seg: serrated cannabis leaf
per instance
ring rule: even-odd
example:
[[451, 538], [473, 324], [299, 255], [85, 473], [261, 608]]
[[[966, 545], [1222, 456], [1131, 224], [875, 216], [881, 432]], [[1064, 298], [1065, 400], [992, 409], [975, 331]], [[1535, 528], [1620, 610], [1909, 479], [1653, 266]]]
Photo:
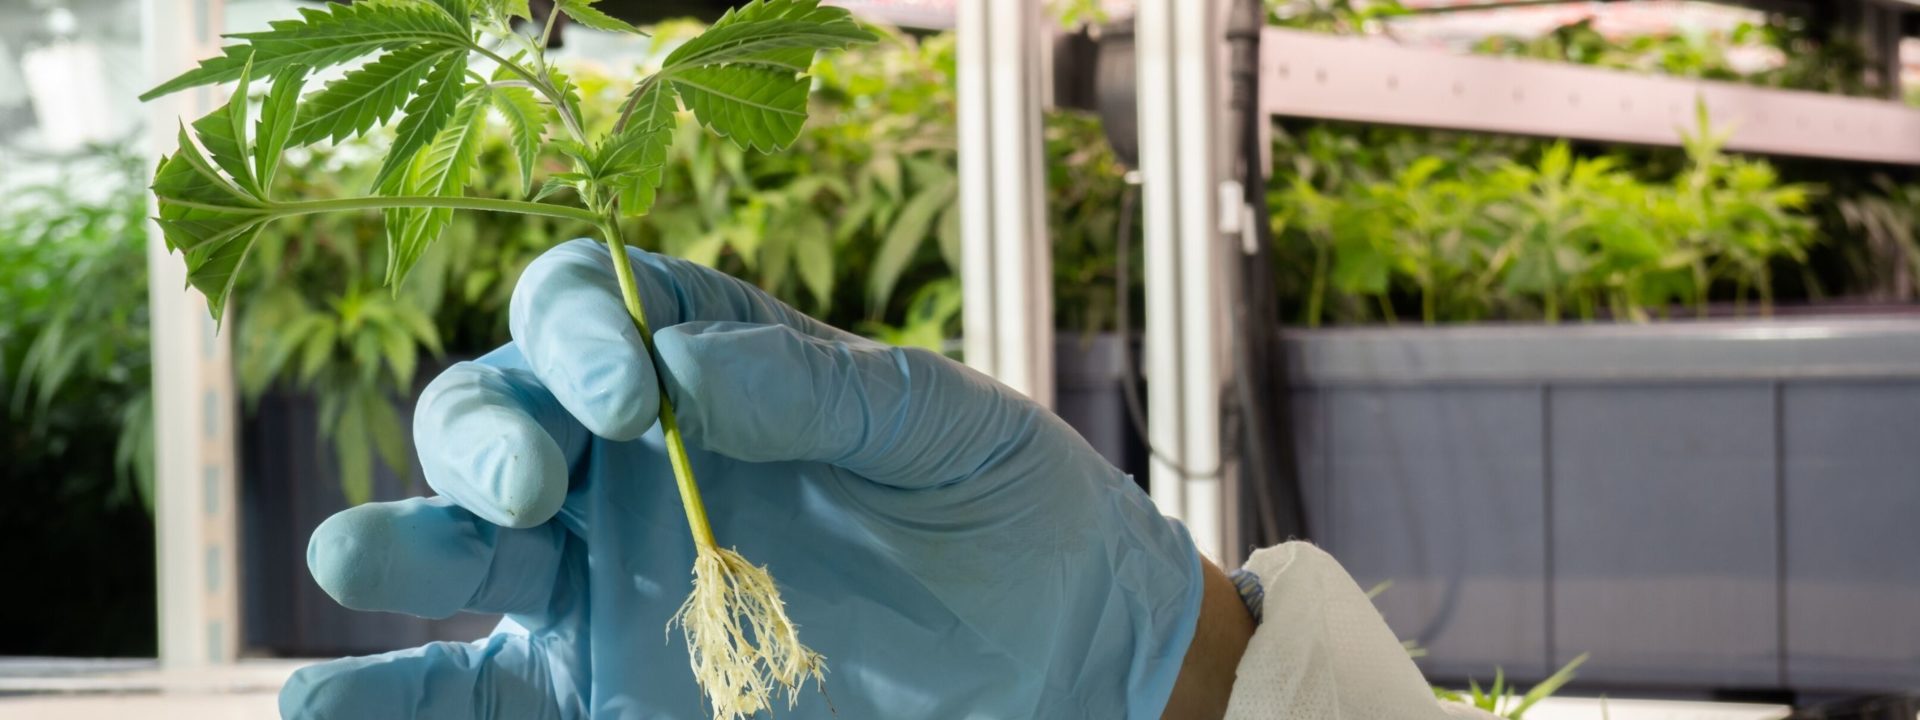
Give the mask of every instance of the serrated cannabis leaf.
[[299, 95], [309, 70], [305, 65], [295, 64], [286, 66], [272, 77], [270, 90], [262, 106], [262, 112], [255, 129], [254, 171], [264, 199], [270, 190], [283, 151], [291, 138], [297, 116]]
[[365, 132], [376, 125], [386, 122], [402, 105], [432, 68], [454, 50], [448, 47], [435, 45], [420, 45], [390, 52], [350, 72], [307, 97], [302, 104], [289, 144], [299, 146], [326, 140], [337, 142]]
[[569, 173], [559, 173], [549, 176], [542, 186], [540, 190], [532, 199], [537, 202], [542, 200], [562, 190], [573, 189], [577, 191], [588, 180], [584, 174], [567, 172]]
[[188, 283], [203, 293], [207, 299], [210, 311], [216, 319], [223, 315], [226, 301], [230, 296], [238, 277], [238, 270], [252, 250], [265, 222], [256, 222], [249, 225], [231, 239], [216, 245], [205, 245], [185, 253], [189, 268]]
[[[847, 9], [834, 7], [818, 8], [818, 0], [757, 0], [725, 14], [706, 31], [678, 47], [663, 63], [663, 71], [679, 68], [776, 59], [790, 61], [795, 55], [781, 51], [806, 50], [809, 61], [812, 51], [844, 48], [855, 43], [874, 41], [876, 37], [853, 21]], [[793, 72], [805, 72], [807, 63], [798, 63]]]
[[492, 91], [493, 105], [507, 121], [510, 140], [520, 174], [520, 192], [524, 194], [532, 191], [532, 173], [538, 158], [539, 147], [552, 114], [551, 110], [537, 98], [531, 90], [519, 87], [499, 87]]
[[[202, 156], [183, 126], [178, 134], [179, 150], [161, 160], [152, 186], [158, 199], [159, 215], [155, 218], [170, 249], [183, 252], [188, 268], [188, 284], [205, 294], [215, 318], [219, 318], [233, 283], [234, 271], [249, 250], [262, 225], [272, 217], [259, 199], [226, 179]], [[244, 97], [235, 100], [244, 105]]]
[[[447, 125], [414, 161], [404, 184], [404, 194], [428, 196], [457, 196], [464, 190], [478, 161], [480, 141], [485, 127], [485, 110], [489, 102], [489, 94], [483, 87], [471, 92], [461, 100]], [[389, 257], [386, 282], [397, 293], [401, 283], [429, 244], [438, 239], [452, 219], [452, 209], [408, 207], [387, 212], [387, 230]]]
[[550, 84], [565, 101], [569, 113], [576, 118], [581, 117], [581, 102], [579, 89], [572, 81], [570, 76], [556, 66], [549, 65], [546, 69], [545, 73]]
[[192, 125], [194, 132], [217, 166], [226, 171], [239, 187], [254, 196], [262, 195], [248, 161], [247, 132], [247, 110], [248, 72], [250, 65], [243, 68], [233, 95], [239, 101], [231, 101], [196, 121]]
[[417, 151], [431, 141], [450, 120], [466, 91], [467, 56], [463, 53], [445, 55], [429, 71], [419, 92], [406, 104], [405, 116], [398, 125], [394, 141], [375, 178], [375, 187], [381, 186], [394, 172], [403, 168], [411, 161]]
[[641, 34], [641, 29], [592, 7], [599, 0], [558, 0], [557, 5], [559, 10], [572, 19], [590, 28], [609, 32]]
[[672, 93], [651, 78], [637, 87], [627, 106], [626, 130], [619, 135], [635, 148], [636, 172], [622, 177], [616, 187], [619, 211], [629, 217], [643, 215], [650, 211], [658, 188], [664, 179], [663, 168], [676, 125], [676, 104]]
[[796, 138], [805, 120], [810, 80], [787, 72], [749, 67], [700, 67], [677, 72], [670, 80], [684, 103], [704, 125], [718, 134], [731, 139], [741, 148], [769, 152], [782, 150]]
[[199, 66], [140, 95], [143, 101], [190, 87], [237, 80], [251, 57], [255, 72], [270, 74], [288, 65], [303, 64], [321, 70], [377, 51], [424, 45], [471, 47], [471, 35], [465, 26], [436, 5], [419, 2], [361, 2], [350, 4], [329, 4], [326, 9], [300, 8], [302, 19], [271, 22], [269, 30], [227, 36], [245, 42], [223, 48], [222, 55], [202, 61]]
[[841, 8], [819, 8], [816, 0], [774, 0], [751, 3], [727, 14], [705, 32], [671, 52], [659, 73], [639, 83], [629, 97], [617, 126], [622, 137], [634, 136], [643, 164], [634, 173], [618, 175], [615, 185], [621, 214], [631, 216], [647, 213], [662, 178], [659, 169], [671, 140], [676, 96], [706, 128], [733, 140], [740, 148], [772, 152], [789, 146], [805, 122], [810, 79], [803, 74], [816, 51], [874, 39]]
[[472, 16], [476, 9], [469, 0], [429, 0], [434, 4], [443, 9], [447, 14], [464, 28], [470, 28], [472, 23]]

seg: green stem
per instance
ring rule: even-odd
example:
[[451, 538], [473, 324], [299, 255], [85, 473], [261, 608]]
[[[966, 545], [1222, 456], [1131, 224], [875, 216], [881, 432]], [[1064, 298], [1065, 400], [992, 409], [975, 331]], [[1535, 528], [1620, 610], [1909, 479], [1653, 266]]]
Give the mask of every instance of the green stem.
[[557, 17], [560, 13], [557, 2], [550, 9], [541, 34], [537, 48], [542, 60], [544, 61], [544, 51], [549, 46], [551, 35], [556, 23]]
[[484, 47], [474, 44], [471, 48], [525, 79], [538, 91], [547, 97], [558, 113], [575, 141], [587, 146], [588, 142], [579, 119], [574, 116], [571, 107], [547, 79], [510, 60]]
[[675, 480], [697, 549], [704, 550], [718, 549], [693, 473], [671, 400], [650, 329], [645, 317], [644, 307], [616, 219], [604, 216], [598, 223], [612, 257], [617, 279], [626, 309], [634, 323], [650, 358], [655, 364], [659, 388], [659, 416]]
[[1321, 322], [1323, 300], [1325, 291], [1329, 250], [1326, 242], [1316, 242], [1315, 247], [1315, 258], [1308, 303], [1305, 312], [1305, 322], [1309, 328], [1318, 328]]
[[547, 203], [501, 199], [452, 196], [370, 196], [362, 197], [275, 203], [266, 211], [277, 217], [327, 212], [410, 207], [442, 208], [538, 215], [598, 224], [602, 217], [586, 209]]
[[1422, 311], [1423, 323], [1428, 326], [1435, 325], [1437, 321], [1437, 295], [1440, 285], [1440, 264], [1438, 239], [1430, 232], [1427, 237], [1427, 271], [1424, 286], [1422, 290]]

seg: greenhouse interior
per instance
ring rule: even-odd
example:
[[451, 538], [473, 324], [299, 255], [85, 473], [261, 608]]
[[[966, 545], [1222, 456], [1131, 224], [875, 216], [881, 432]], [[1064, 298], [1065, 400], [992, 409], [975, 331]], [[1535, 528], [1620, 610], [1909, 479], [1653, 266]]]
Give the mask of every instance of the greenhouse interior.
[[0, 719], [919, 718], [1912, 720], [1920, 717], [1920, 1], [1848, 0], [0, 0], [0, 477], [0, 606], [21, 622], [0, 636]]

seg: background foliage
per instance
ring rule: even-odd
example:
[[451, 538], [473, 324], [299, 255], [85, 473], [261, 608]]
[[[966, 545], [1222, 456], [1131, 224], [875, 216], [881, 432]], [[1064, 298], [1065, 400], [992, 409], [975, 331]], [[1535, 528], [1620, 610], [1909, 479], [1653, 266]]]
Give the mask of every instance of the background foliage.
[[0, 524], [11, 537], [30, 539], [33, 549], [0, 554], [0, 575], [16, 588], [41, 588], [76, 602], [52, 602], [43, 591], [5, 593], [0, 612], [35, 619], [13, 629], [6, 638], [6, 654], [151, 655], [154, 649], [153, 587], [151, 503], [151, 422], [145, 239], [141, 159], [113, 148], [100, 148], [71, 162], [53, 181], [15, 190], [0, 200], [0, 459], [0, 482], [9, 496], [0, 506]]
[[[1293, 121], [1277, 126], [1272, 193], [1282, 316], [1307, 324], [1388, 322], [1411, 317], [1433, 322], [1618, 318], [1635, 321], [1685, 315], [1766, 313], [1776, 300], [1796, 304], [1837, 299], [1910, 300], [1916, 256], [1911, 217], [1899, 202], [1912, 187], [1898, 171], [1811, 161], [1769, 161], [1720, 153], [1711, 118], [1691, 128], [1692, 143], [1684, 149], [1621, 148], [1421, 130]], [[1866, 84], [1861, 49], [1842, 38], [1829, 38], [1801, 19], [1774, 15], [1728, 32], [1608, 37], [1583, 20], [1536, 38], [1494, 37], [1477, 44], [1476, 52], [1843, 94], [1880, 93]], [[1354, 3], [1347, 0], [1274, 0], [1271, 21], [1325, 32], [1391, 35], [1391, 20], [1408, 13], [1395, 2]], [[1731, 55], [1740, 48], [1774, 54], [1780, 62], [1743, 70]]]

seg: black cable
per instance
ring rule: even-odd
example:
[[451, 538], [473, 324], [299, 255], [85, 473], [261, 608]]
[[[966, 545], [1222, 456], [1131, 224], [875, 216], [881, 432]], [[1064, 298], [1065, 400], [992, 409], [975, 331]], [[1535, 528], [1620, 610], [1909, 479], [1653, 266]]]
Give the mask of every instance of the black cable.
[[1228, 28], [1228, 40], [1235, 45], [1231, 72], [1234, 106], [1239, 116], [1243, 209], [1250, 210], [1252, 246], [1243, 252], [1228, 244], [1230, 279], [1238, 281], [1239, 302], [1234, 305], [1235, 387], [1245, 427], [1247, 469], [1242, 484], [1252, 486], [1263, 545], [1305, 535], [1306, 527], [1298, 476], [1292, 453], [1289, 398], [1281, 382], [1283, 357], [1277, 352], [1279, 326], [1271, 256], [1271, 220], [1267, 203], [1266, 168], [1262, 167], [1262, 123], [1267, 121], [1258, 99], [1258, 72], [1259, 44], [1264, 24], [1264, 8], [1258, 0], [1239, 0]]

